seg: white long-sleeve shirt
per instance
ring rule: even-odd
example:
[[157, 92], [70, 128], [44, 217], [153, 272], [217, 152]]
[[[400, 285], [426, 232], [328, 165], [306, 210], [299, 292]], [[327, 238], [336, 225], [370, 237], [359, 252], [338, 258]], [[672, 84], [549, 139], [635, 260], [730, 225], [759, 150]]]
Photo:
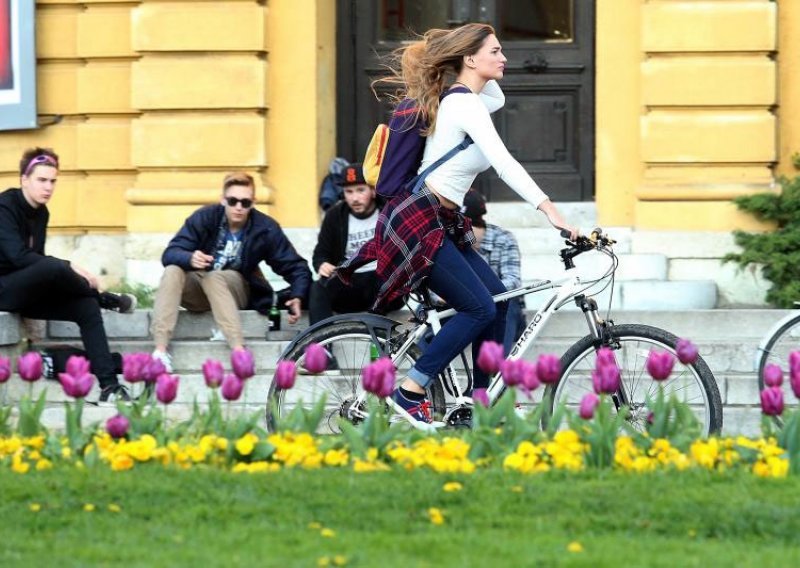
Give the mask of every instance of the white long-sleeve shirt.
[[506, 98], [495, 80], [487, 82], [480, 94], [466, 93], [453, 93], [445, 97], [439, 106], [434, 133], [427, 138], [420, 172], [461, 142], [467, 134], [473, 139], [474, 143], [431, 172], [426, 179], [426, 183], [443, 197], [459, 205], [463, 204], [464, 197], [478, 174], [492, 166], [500, 178], [526, 201], [536, 208], [548, 198], [519, 162], [511, 156], [498, 134], [489, 114], [503, 107]]

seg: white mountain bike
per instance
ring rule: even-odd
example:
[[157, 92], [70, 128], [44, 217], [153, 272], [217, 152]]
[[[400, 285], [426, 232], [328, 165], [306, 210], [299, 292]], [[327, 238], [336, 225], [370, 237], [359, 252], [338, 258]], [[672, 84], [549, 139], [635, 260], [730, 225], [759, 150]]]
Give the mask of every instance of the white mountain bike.
[[[641, 430], [650, 412], [646, 401], [654, 399], [658, 387], [646, 372], [645, 363], [651, 348], [675, 353], [676, 336], [662, 329], [640, 324], [614, 324], [612, 320], [599, 316], [597, 302], [585, 293], [591, 289], [601, 292], [610, 286], [612, 293], [618, 260], [612, 249], [614, 242], [597, 229], [590, 236], [568, 241], [559, 254], [568, 275], [561, 279], [539, 281], [492, 297], [495, 302], [550, 290], [552, 295], [534, 315], [507, 358], [518, 359], [527, 352], [555, 312], [573, 301], [583, 313], [590, 333], [575, 342], [561, 357], [562, 375], [557, 384], [547, 386], [541, 403], [546, 405], [545, 418], [560, 404], [576, 409], [585, 393], [592, 391], [591, 373], [595, 365], [595, 353], [601, 346], [613, 349], [622, 374], [620, 390], [611, 397], [616, 407], [626, 406], [630, 409], [629, 422]], [[300, 404], [310, 408], [324, 395], [327, 405], [318, 433], [338, 433], [341, 419], [357, 424], [367, 416], [367, 394], [361, 386], [361, 371], [377, 353], [391, 357], [397, 369], [398, 380], [402, 381], [421, 354], [420, 344], [427, 335], [439, 333], [442, 320], [455, 315], [455, 310], [432, 305], [424, 292], [416, 298], [420, 302], [408, 324], [371, 313], [345, 314], [331, 317], [308, 328], [287, 346], [279, 359], [295, 361], [300, 370], [303, 366], [305, 348], [312, 343], [323, 345], [330, 357], [330, 369], [320, 374], [299, 374], [293, 389], [281, 390], [273, 382], [269, 390], [266, 415], [268, 428], [274, 430], [278, 418]], [[661, 383], [667, 395], [673, 393], [692, 408], [706, 434], [717, 433], [722, 429], [722, 403], [714, 376], [703, 359], [699, 357], [693, 364], [685, 365], [676, 360], [672, 375]], [[469, 426], [472, 414], [472, 377], [467, 358], [462, 352], [459, 365], [453, 362], [426, 388], [435, 422], [431, 427], [408, 418], [414, 427], [431, 428]], [[584, 281], [575, 272], [574, 258], [592, 250], [610, 258], [609, 268], [600, 278]], [[490, 404], [496, 402], [507, 387], [498, 373], [491, 380], [488, 392]], [[403, 414], [402, 410], [389, 398], [385, 402], [393, 411]]]

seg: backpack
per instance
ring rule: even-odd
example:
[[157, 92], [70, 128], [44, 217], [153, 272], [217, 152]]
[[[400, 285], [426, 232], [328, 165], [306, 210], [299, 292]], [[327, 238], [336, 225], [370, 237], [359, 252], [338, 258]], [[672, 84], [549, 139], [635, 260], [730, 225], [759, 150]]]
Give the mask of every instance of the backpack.
[[[421, 133], [428, 125], [418, 117], [418, 107], [415, 100], [406, 98], [399, 103], [392, 114], [389, 124], [379, 124], [375, 131], [369, 144], [363, 162], [363, 171], [366, 182], [375, 187], [378, 194], [387, 199], [400, 195], [415, 193], [421, 188], [427, 175], [458, 153], [470, 146], [474, 142], [469, 136], [429, 166], [422, 173], [417, 174], [423, 157], [426, 139]], [[440, 101], [449, 94], [472, 92], [464, 87], [457, 87], [442, 94]]]
[[319, 206], [325, 211], [338, 202], [343, 196], [343, 185], [342, 172], [350, 165], [348, 161], [340, 157], [336, 157], [330, 163], [329, 168], [329, 172], [322, 181], [319, 194]]

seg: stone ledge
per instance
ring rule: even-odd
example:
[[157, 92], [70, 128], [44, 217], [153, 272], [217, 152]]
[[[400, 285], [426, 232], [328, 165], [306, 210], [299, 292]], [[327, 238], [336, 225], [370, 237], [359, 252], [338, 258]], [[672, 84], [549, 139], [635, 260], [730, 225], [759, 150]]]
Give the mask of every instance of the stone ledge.
[[0, 312], [0, 346], [13, 346], [21, 342], [22, 336], [20, 332], [21, 322], [18, 315], [6, 312]]

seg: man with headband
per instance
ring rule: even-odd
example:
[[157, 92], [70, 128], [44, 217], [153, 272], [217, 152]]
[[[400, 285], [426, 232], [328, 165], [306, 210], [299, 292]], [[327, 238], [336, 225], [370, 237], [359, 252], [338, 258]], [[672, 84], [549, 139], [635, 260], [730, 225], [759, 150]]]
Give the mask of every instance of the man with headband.
[[90, 362], [93, 374], [97, 377], [101, 388], [100, 401], [130, 400], [127, 390], [118, 382], [100, 310], [102, 308], [130, 314], [135, 308], [135, 298], [127, 294], [120, 295], [100, 291], [97, 276], [69, 261], [45, 255], [44, 251], [49, 215], [47, 205], [54, 193], [59, 170], [59, 158], [52, 149], [36, 147], [25, 151], [20, 162], [20, 187], [8, 189], [0, 195], [0, 310], [15, 312], [26, 318], [75, 322], [79, 326], [82, 340]]
[[294, 323], [299, 319], [302, 301], [306, 300], [312, 277], [307, 262], [296, 251], [276, 221], [255, 209], [255, 187], [253, 178], [245, 172], [234, 172], [224, 177], [221, 200], [218, 204], [202, 207], [186, 219], [184, 225], [168, 245], [162, 256], [162, 262], [165, 267], [155, 300], [151, 330], [155, 345], [153, 356], [163, 362], [168, 371], [172, 369], [168, 346], [176, 325], [179, 305], [193, 312], [211, 311], [230, 348], [236, 350], [245, 348], [239, 310], [247, 308], [266, 314], [275, 300], [273, 290], [264, 277], [258, 265], [263, 260], [291, 285], [286, 302], [289, 323]]

